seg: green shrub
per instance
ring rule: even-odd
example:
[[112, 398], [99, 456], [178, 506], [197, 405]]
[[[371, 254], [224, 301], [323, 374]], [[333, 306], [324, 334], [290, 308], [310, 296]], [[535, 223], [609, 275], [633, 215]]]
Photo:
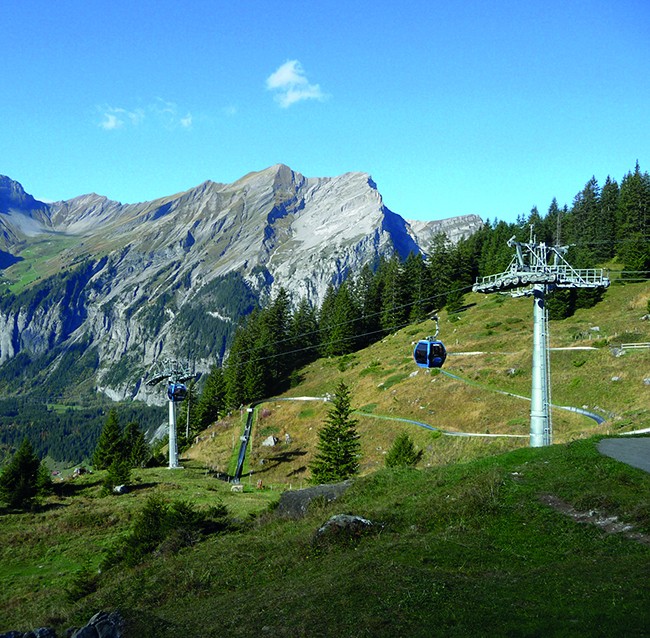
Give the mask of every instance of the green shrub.
[[131, 477], [130, 465], [126, 460], [120, 459], [115, 459], [108, 468], [103, 483], [103, 493], [106, 494], [113, 493], [115, 487], [122, 485], [126, 485], [130, 483]]
[[401, 433], [396, 438], [391, 448], [388, 452], [385, 459], [385, 463], [387, 467], [414, 467], [421, 459], [423, 454], [423, 450], [416, 450], [413, 442], [409, 435], [405, 433]]
[[231, 527], [226, 507], [221, 503], [204, 510], [198, 510], [191, 503], [184, 501], [169, 502], [159, 494], [152, 494], [147, 500], [143, 508], [134, 521], [131, 531], [110, 550], [103, 564], [104, 568], [121, 563], [131, 566], [137, 565], [148, 555], [155, 552], [167, 554], [177, 552], [182, 548], [196, 543], [203, 534], [212, 534], [224, 531]]
[[11, 461], [4, 469], [0, 475], [0, 500], [5, 501], [10, 508], [30, 509], [38, 496], [48, 492], [51, 488], [51, 483], [45, 467], [41, 463], [39, 459], [34, 453], [30, 442], [26, 437]]

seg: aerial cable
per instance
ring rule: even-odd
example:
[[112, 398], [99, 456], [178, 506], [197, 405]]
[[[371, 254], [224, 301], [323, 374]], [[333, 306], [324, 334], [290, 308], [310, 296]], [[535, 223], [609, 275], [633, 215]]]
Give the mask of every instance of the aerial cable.
[[[327, 330], [355, 323], [382, 315], [385, 312], [381, 310], [361, 317], [357, 317], [336, 323], [307, 332], [270, 342], [264, 346], [274, 346], [319, 334], [321, 334]], [[402, 310], [406, 308], [447, 296], [455, 292], [470, 292], [473, 285], [469, 285], [439, 293], [435, 295], [393, 307], [392, 310]], [[344, 338], [348, 341], [380, 333], [385, 331], [384, 327], [373, 331]], [[276, 355], [270, 355], [271, 358], [284, 355], [311, 349], [318, 346], [306, 346], [305, 348], [301, 348]], [[255, 352], [259, 348], [251, 348], [238, 352], [238, 355], [245, 355], [251, 352]], [[392, 327], [396, 330], [409, 326], [414, 322], [408, 321], [400, 325]], [[339, 343], [335, 341], [331, 343]]]
[[[239, 368], [249, 364], [264, 361], [321, 348], [323, 344], [319, 343], [291, 350], [245, 359], [246, 354], [258, 352], [260, 348], [269, 347], [295, 340], [323, 332], [323, 328], [303, 334], [264, 344], [258, 347], [254, 347], [243, 351], [237, 352], [237, 357], [244, 357], [245, 360], [234, 364], [235, 368]], [[375, 330], [370, 331], [360, 334], [328, 341], [328, 344], [337, 344], [354, 341], [369, 336], [385, 333], [386, 331], [383, 327]], [[413, 324], [412, 320], [393, 326], [393, 331], [399, 330]], [[341, 326], [358, 321], [360, 319], [356, 319], [348, 321], [333, 324], [332, 327]], [[470, 291], [472, 286], [467, 286], [462, 288], [455, 288], [449, 292]], [[441, 293], [427, 299], [430, 300], [450, 293]], [[416, 303], [420, 303], [424, 300], [419, 300], [410, 304], [406, 304], [401, 307], [407, 307]], [[382, 313], [373, 313], [376, 315]]]
[[[269, 345], [277, 345], [288, 342], [322, 333], [329, 329], [343, 326], [382, 315], [385, 312], [380, 310], [363, 316], [331, 324], [331, 325], [271, 342]], [[432, 301], [456, 292], [469, 292], [473, 289], [471, 284], [466, 286], [449, 290], [426, 298], [420, 299], [393, 307], [392, 310], [396, 311], [405, 309], [420, 304]], [[365, 336], [385, 331], [383, 329], [360, 335], [356, 335], [354, 339]], [[253, 352], [258, 348], [252, 348], [238, 353], [244, 355], [249, 352]], [[410, 321], [400, 326], [396, 326], [395, 330], [413, 324]], [[311, 346], [306, 348], [308, 350]]]

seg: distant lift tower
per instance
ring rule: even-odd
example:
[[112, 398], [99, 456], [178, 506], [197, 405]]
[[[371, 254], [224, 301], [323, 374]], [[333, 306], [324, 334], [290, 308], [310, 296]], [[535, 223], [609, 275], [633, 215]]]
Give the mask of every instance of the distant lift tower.
[[174, 360], [164, 359], [161, 370], [145, 383], [149, 386], [154, 386], [164, 380], [167, 380], [167, 394], [169, 402], [169, 469], [179, 468], [178, 459], [177, 431], [176, 426], [176, 406], [186, 398], [187, 394], [187, 388], [184, 383], [195, 376], [186, 365]]
[[552, 444], [550, 364], [548, 358], [548, 315], [545, 305], [545, 294], [556, 288], [589, 288], [608, 287], [610, 282], [603, 269], [574, 269], [563, 257], [569, 247], [548, 246], [544, 243], [537, 243], [533, 235], [531, 226], [531, 237], [528, 243], [516, 242], [514, 236], [506, 243], [516, 251], [506, 271], [478, 279], [472, 288], [474, 292], [490, 293], [511, 291], [512, 296], [533, 296], [534, 319], [532, 371], [531, 410], [530, 429], [530, 447], [540, 447]]

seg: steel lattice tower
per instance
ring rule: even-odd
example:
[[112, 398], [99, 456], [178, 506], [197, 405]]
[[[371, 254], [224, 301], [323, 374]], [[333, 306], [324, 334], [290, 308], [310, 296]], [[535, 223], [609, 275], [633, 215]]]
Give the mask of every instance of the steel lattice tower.
[[517, 242], [514, 236], [508, 240], [508, 246], [515, 248], [515, 254], [505, 272], [477, 279], [472, 291], [484, 293], [509, 292], [514, 296], [533, 296], [533, 345], [530, 432], [530, 447], [540, 447], [552, 444], [551, 401], [550, 394], [551, 388], [550, 377], [548, 315], [545, 305], [545, 295], [556, 288], [591, 288], [608, 287], [610, 282], [603, 269], [574, 269], [563, 257], [569, 247], [548, 246], [544, 243], [537, 243], [533, 236], [531, 227], [531, 237], [528, 243]]

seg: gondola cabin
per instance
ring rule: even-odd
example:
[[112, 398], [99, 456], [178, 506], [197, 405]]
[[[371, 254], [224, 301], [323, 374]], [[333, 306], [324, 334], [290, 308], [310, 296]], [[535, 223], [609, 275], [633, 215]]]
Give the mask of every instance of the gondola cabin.
[[438, 340], [427, 339], [421, 340], [416, 344], [413, 355], [417, 365], [424, 368], [441, 368], [447, 356], [446, 350], [443, 343]]
[[169, 383], [167, 392], [169, 400], [175, 402], [181, 402], [186, 398], [187, 394], [187, 388], [184, 384], [180, 383]]

